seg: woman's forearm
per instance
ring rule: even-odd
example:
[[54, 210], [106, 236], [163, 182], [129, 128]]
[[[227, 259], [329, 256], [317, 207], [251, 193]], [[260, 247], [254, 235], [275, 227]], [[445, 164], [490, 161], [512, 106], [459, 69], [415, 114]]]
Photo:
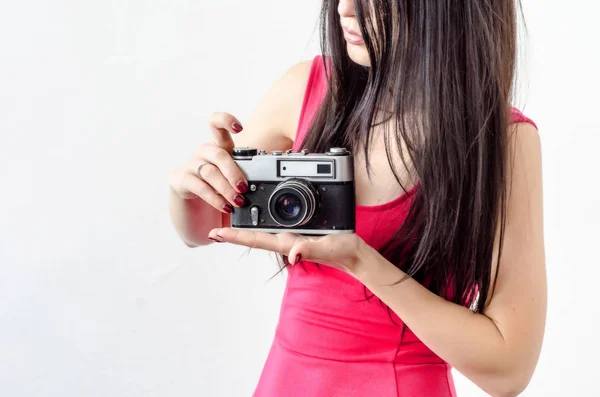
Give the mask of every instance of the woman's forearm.
[[177, 232], [181, 238], [188, 246], [192, 247], [209, 244], [211, 242], [207, 237], [210, 230], [216, 227], [222, 227], [222, 213], [218, 211], [201, 199], [183, 199], [175, 192], [171, 188], [170, 192], [169, 205], [170, 214], [172, 222]]
[[519, 394], [526, 386], [530, 372], [527, 368], [521, 368], [520, 364], [519, 353], [506, 342], [502, 334], [491, 319], [481, 314], [473, 313], [470, 309], [445, 300], [431, 292], [414, 280], [410, 278], [396, 285], [391, 285], [405, 276], [403, 272], [372, 250], [362, 250], [366, 252], [361, 255], [354, 275], [359, 280], [399, 316], [402, 320], [426, 346], [484, 390], [494, 396], [511, 396]]

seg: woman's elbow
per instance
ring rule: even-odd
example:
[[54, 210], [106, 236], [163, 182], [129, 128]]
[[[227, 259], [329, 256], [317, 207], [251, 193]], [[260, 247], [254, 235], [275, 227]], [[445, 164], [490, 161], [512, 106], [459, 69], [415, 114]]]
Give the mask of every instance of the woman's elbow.
[[531, 375], [527, 375], [527, 371], [519, 370], [518, 373], [508, 374], [500, 379], [496, 382], [497, 386], [493, 390], [487, 391], [494, 397], [515, 397], [521, 394], [526, 388], [528, 386], [531, 379]]

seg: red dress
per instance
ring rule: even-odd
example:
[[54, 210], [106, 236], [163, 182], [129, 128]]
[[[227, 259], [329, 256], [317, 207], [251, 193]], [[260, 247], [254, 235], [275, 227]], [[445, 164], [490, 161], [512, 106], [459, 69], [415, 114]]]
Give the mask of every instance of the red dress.
[[[288, 277], [275, 336], [271, 349], [254, 395], [260, 397], [456, 397], [450, 366], [423, 344], [408, 327], [401, 327], [402, 321], [392, 312], [393, 323], [387, 311], [376, 298], [366, 301], [363, 285], [353, 277], [336, 269], [305, 262], [303, 266], [288, 267]], [[356, 207], [356, 233], [371, 246], [377, 249], [390, 237], [405, 217], [414, 191], [410, 191], [390, 202], [381, 205]], [[320, 55], [313, 60], [294, 146], [297, 150], [326, 91], [327, 86]], [[511, 122], [532, 122], [514, 108]]]

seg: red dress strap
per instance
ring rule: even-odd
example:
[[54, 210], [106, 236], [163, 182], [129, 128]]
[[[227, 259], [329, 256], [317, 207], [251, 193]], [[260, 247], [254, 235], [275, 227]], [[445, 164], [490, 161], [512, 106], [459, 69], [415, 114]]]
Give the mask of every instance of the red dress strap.
[[538, 128], [535, 122], [526, 116], [518, 109], [512, 106], [511, 111], [510, 123], [519, 123], [523, 122], [532, 124], [537, 130]]
[[306, 135], [319, 106], [325, 97], [328, 87], [325, 71], [325, 64], [321, 55], [316, 55], [312, 62], [308, 82], [306, 88], [302, 107], [293, 147], [295, 150], [299, 150], [300, 146]]

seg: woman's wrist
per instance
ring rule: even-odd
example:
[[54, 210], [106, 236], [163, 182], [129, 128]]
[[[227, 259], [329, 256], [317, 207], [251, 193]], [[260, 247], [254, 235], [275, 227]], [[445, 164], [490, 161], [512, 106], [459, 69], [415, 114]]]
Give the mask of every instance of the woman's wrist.
[[[352, 271], [351, 274], [360, 282], [367, 286], [375, 284], [388, 285], [390, 280], [389, 275], [390, 272], [397, 274], [399, 280], [405, 274], [391, 263], [376, 250], [370, 246], [361, 239], [357, 252], [357, 256], [352, 267]], [[388, 274], [382, 278], [381, 276], [385, 274]]]

